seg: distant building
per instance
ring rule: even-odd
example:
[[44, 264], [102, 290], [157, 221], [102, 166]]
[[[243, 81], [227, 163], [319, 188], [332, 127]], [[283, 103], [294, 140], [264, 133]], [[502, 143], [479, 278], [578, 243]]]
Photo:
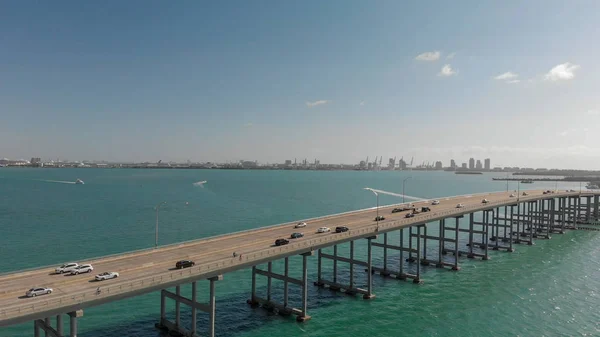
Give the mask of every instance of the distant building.
[[474, 158], [470, 158], [469, 161], [469, 169], [474, 169], [475, 167], [475, 162]]
[[399, 169], [404, 170], [407, 168], [407, 163], [402, 159], [400, 159], [399, 162]]
[[389, 158], [388, 167], [389, 169], [393, 170], [395, 168], [396, 162], [396, 158]]
[[484, 162], [485, 164], [484, 166], [485, 170], [490, 170], [491, 166], [491, 162], [490, 158], [486, 158]]
[[285, 160], [285, 166], [291, 166], [292, 162], [291, 160]]
[[463, 169], [467, 169], [467, 163], [462, 163], [461, 168]]
[[33, 157], [35, 158], [31, 158], [30, 163], [33, 164], [40, 164], [41, 162], [41, 158], [37, 157]]
[[482, 168], [482, 164], [480, 160], [477, 160], [476, 165], [476, 169], [481, 170]]
[[442, 162], [440, 161], [436, 161], [435, 165], [435, 169], [437, 170], [441, 170], [443, 167]]
[[456, 164], [454, 159], [451, 159], [450, 163], [450, 167], [453, 169], [457, 168], [456, 167]]
[[258, 165], [257, 161], [241, 161], [241, 163], [242, 167], [247, 168], [254, 168], [258, 166]]

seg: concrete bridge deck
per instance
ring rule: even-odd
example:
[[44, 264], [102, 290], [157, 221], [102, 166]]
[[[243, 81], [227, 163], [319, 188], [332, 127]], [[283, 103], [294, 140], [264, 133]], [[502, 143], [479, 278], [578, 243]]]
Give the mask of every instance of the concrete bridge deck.
[[[432, 212], [418, 214], [412, 218], [405, 218], [406, 212], [391, 213], [392, 206], [379, 207], [379, 214], [386, 218], [377, 224], [374, 219], [378, 211], [374, 208], [312, 219], [305, 228], [294, 229], [295, 222], [182, 243], [161, 248], [79, 261], [75, 255], [72, 262], [93, 263], [94, 269], [92, 273], [73, 276], [54, 274], [54, 267], [36, 269], [0, 275], [0, 326], [6, 326], [69, 312], [198, 280], [211, 278], [222, 274], [290, 256], [309, 252], [336, 244], [373, 236], [374, 234], [392, 231], [437, 220], [517, 203], [517, 197], [509, 197], [512, 191], [459, 196], [439, 199], [440, 205], [430, 205], [429, 201], [412, 202], [416, 207], [429, 206]], [[545, 195], [540, 191], [530, 191], [528, 196], [518, 196], [519, 202], [531, 201], [561, 197], [578, 197], [593, 196], [599, 193], [560, 192]], [[53, 294], [29, 298], [24, 297], [25, 291], [32, 287], [53, 287]], [[288, 238], [292, 232], [303, 232], [305, 236], [299, 239], [290, 239], [290, 244], [278, 247], [273, 246], [277, 238]], [[92, 281], [95, 275], [109, 271], [120, 272], [120, 278], [99, 282]], [[189, 259], [197, 263], [194, 267], [178, 270], [174, 269], [175, 261]], [[333, 232], [318, 234], [316, 229], [323, 226], [330, 227]], [[350, 230], [344, 233], [334, 233], [336, 226], [347, 226]], [[232, 257], [233, 251], [241, 253], [241, 257]], [[463, 203], [465, 208], [456, 208], [457, 203]], [[490, 202], [483, 205], [482, 198], [487, 198]], [[99, 286], [101, 293], [95, 292]]]

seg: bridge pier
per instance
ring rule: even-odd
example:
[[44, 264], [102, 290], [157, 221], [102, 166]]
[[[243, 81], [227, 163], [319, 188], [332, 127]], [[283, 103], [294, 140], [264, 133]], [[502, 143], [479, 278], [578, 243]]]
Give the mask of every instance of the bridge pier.
[[[197, 280], [191, 283], [192, 289], [191, 300], [181, 295], [181, 287], [176, 285], [176, 292], [174, 293], [165, 289], [161, 290], [160, 322], [155, 325], [159, 330], [169, 331], [169, 335], [176, 335], [192, 337], [198, 336], [197, 331], [197, 311], [200, 310], [209, 314], [208, 331], [208, 336], [215, 337], [215, 311], [216, 305], [215, 282], [223, 279], [222, 274], [208, 279], [210, 281], [209, 288], [209, 304], [197, 303]], [[185, 328], [181, 325], [180, 306], [182, 303], [191, 307], [191, 326], [189, 330]], [[175, 314], [175, 322], [169, 321], [166, 317], [166, 298], [174, 299], [176, 305]]]
[[[307, 260], [308, 256], [313, 256], [313, 251], [302, 254], [302, 281], [289, 276], [289, 257], [284, 258], [284, 275], [273, 272], [272, 267], [272, 262], [268, 262], [268, 270], [266, 271], [259, 269], [255, 266], [252, 267], [252, 293], [251, 298], [246, 302], [254, 307], [260, 305], [266, 310], [275, 312], [281, 315], [296, 315], [296, 321], [303, 322], [311, 318], [307, 313], [308, 291], [308, 269]], [[289, 283], [301, 286], [302, 299], [301, 308], [294, 308], [289, 305]], [[272, 279], [280, 280], [284, 282], [283, 305], [273, 300], [272, 296]], [[262, 275], [267, 277], [267, 298], [262, 298], [256, 295], [256, 275]], [[319, 260], [319, 275], [321, 274], [321, 264]], [[319, 258], [320, 260], [322, 254], [319, 250]]]
[[[468, 258], [472, 258], [479, 257], [483, 260], [489, 260], [488, 250], [489, 244], [489, 236], [490, 220], [489, 213], [492, 212], [492, 220], [493, 218], [493, 210], [484, 210], [483, 213], [483, 222], [478, 222], [474, 220], [474, 213], [470, 213], [469, 220], [469, 227], [468, 231], [469, 235], [469, 241], [466, 245], [469, 247], [468, 251], [459, 251], [458, 254], [466, 254]], [[478, 234], [481, 235], [479, 243], [474, 241], [474, 235]], [[474, 250], [475, 246], [479, 248], [484, 251], [481, 253], [475, 253]], [[478, 229], [475, 228], [476, 225], [481, 227]]]
[[[333, 255], [319, 251], [319, 260], [323, 258], [329, 259], [333, 261], [333, 281], [329, 281], [321, 278], [314, 284], [321, 287], [327, 286], [331, 291], [342, 291], [349, 295], [362, 294], [364, 299], [371, 299], [375, 297], [372, 291], [372, 275], [376, 269], [372, 265], [372, 247], [376, 245], [376, 243], [371, 242], [378, 237], [376, 236], [366, 238], [368, 241], [367, 262], [356, 260], [354, 257], [354, 241], [349, 241], [350, 248], [349, 258], [338, 256], [337, 251], [337, 245], [334, 245], [334, 251]], [[355, 286], [354, 277], [354, 265], [364, 266], [367, 273], [367, 289], [360, 288]], [[348, 263], [350, 267], [348, 284], [343, 284], [337, 281], [337, 261]], [[378, 271], [382, 271], [382, 268], [378, 268]], [[319, 265], [321, 264], [320, 260]]]
[[[383, 248], [385, 252], [387, 249], [399, 251], [398, 271], [387, 267], [382, 268], [374, 266], [371, 267], [372, 272], [385, 277], [393, 277], [400, 280], [412, 279], [414, 283], [421, 283], [420, 275], [414, 274], [409, 274], [404, 272], [404, 262], [414, 262], [415, 260], [412, 256], [405, 260], [404, 257], [404, 252], [409, 252], [409, 254], [418, 253], [417, 250], [412, 248], [411, 238], [412, 226], [409, 229], [409, 247], [405, 247], [404, 242], [404, 232], [408, 228], [403, 228], [399, 230], [399, 246], [388, 244], [384, 236], [384, 243], [372, 242], [372, 246]], [[421, 270], [418, 267], [418, 272]]]
[[[509, 252], [513, 252], [512, 245], [512, 238], [509, 236], [512, 231], [513, 218], [512, 217], [513, 207], [511, 204], [511, 218], [508, 217], [508, 206], [503, 207], [504, 216], [500, 217], [501, 212], [500, 208], [496, 208], [496, 209], [492, 211], [492, 217], [490, 225], [491, 227], [492, 237], [488, 240], [494, 243], [488, 243], [492, 248], [492, 250], [499, 250], [503, 249]], [[500, 228], [502, 228], [502, 238], [500, 235]], [[507, 223], [510, 219], [510, 224]], [[505, 244], [508, 243], [508, 246]]]
[[[63, 327], [63, 322], [62, 315], [56, 315], [56, 328], [52, 328], [51, 320], [48, 316], [47, 318], [34, 320], [34, 337], [40, 337], [41, 331], [43, 331], [45, 337], [65, 337]], [[77, 318], [83, 316], [83, 310], [79, 310], [67, 313], [70, 317], [70, 337], [77, 337]]]

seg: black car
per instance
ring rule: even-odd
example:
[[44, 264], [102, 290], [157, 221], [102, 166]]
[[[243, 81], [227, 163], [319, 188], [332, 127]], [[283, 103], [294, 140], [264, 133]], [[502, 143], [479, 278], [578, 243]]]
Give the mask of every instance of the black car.
[[179, 269], [191, 267], [195, 265], [195, 262], [188, 260], [181, 260], [176, 263], [176, 268]]
[[293, 239], [300, 238], [301, 238], [305, 235], [302, 233], [294, 232], [296, 233], [292, 233], [290, 237]]
[[335, 228], [335, 232], [338, 233], [346, 232], [350, 229], [348, 227], [344, 226], [339, 226]]
[[275, 241], [275, 245], [278, 246], [280, 246], [285, 245], [289, 243], [289, 240], [285, 239], [281, 238], [283, 239], [278, 239]]
[[421, 211], [424, 212], [429, 212], [430, 210], [430, 208], [428, 207], [422, 207]]
[[415, 214], [411, 213], [407, 213], [405, 216], [405, 218], [411, 218], [415, 216]]
[[385, 220], [385, 217], [381, 216], [377, 216], [375, 219], [375, 221], [380, 221]]

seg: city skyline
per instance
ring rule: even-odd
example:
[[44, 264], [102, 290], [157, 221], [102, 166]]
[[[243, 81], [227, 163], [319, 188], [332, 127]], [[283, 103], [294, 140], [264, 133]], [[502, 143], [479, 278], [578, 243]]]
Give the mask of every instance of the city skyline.
[[445, 167], [450, 159], [491, 158], [500, 166], [563, 167], [578, 169], [600, 169], [600, 138], [593, 125], [600, 123], [600, 102], [595, 91], [600, 85], [600, 48], [594, 44], [599, 3], [590, 2], [569, 6], [555, 0], [538, 3], [485, 2], [476, 6], [466, 3], [408, 4], [392, 2], [377, 5], [359, 1], [239, 3], [214, 3], [108, 2], [101, 4], [67, 1], [56, 4], [5, 3], [2, 13], [3, 49], [0, 53], [0, 156], [10, 158], [73, 158], [137, 162], [258, 160], [262, 162], [279, 162], [294, 156], [334, 163], [356, 163], [368, 156], [442, 160]]

